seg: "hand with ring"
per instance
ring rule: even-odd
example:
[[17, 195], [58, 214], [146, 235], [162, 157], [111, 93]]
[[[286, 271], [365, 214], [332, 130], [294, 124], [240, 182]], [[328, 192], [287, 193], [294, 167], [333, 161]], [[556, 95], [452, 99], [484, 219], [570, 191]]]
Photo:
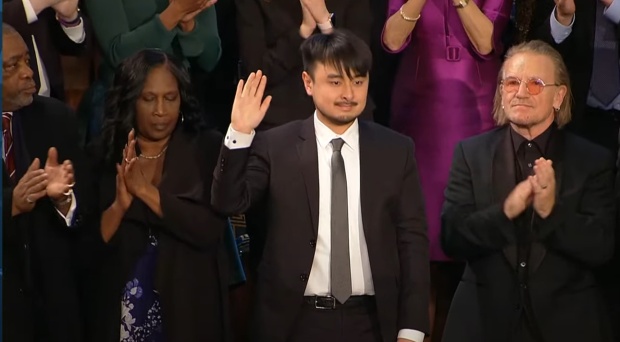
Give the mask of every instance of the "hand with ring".
[[552, 165], [552, 161], [542, 158], [535, 161], [534, 170], [535, 175], [530, 177], [534, 193], [533, 208], [542, 218], [546, 218], [552, 211], [555, 204], [556, 189], [555, 176], [554, 170]]
[[66, 160], [60, 165], [58, 161], [58, 151], [53, 147], [48, 150], [48, 155], [44, 169], [46, 174], [48, 175], [48, 183], [46, 189], [47, 196], [54, 201], [59, 201], [68, 196], [71, 196], [73, 190], [72, 189], [75, 183], [73, 166], [70, 160]]
[[48, 183], [48, 176], [43, 169], [40, 168], [40, 160], [36, 158], [29, 167], [24, 175], [13, 189], [12, 202], [12, 216], [16, 216], [25, 213], [30, 212], [35, 206], [38, 200], [46, 196], [46, 190]]

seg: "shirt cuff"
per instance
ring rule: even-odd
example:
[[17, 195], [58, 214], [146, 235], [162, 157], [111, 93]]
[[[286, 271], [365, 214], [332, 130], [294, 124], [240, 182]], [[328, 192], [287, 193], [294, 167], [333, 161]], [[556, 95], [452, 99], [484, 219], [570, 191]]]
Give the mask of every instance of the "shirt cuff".
[[31, 0], [22, 0], [23, 5], [25, 12], [28, 24], [30, 24], [37, 21], [38, 17], [34, 10], [34, 9], [30, 1]]
[[57, 208], [55, 208], [59, 215], [65, 220], [67, 227], [71, 227], [73, 219], [74, 214], [77, 206], [76, 201], [76, 199], [74, 194], [72, 191], [71, 196], [71, 203], [70, 208], [66, 216], [61, 213]]
[[558, 22], [556, 18], [556, 8], [554, 7], [550, 17], [550, 26], [551, 34], [554, 40], [558, 44], [562, 43], [571, 33], [573, 24], [575, 20], [575, 15], [573, 15], [571, 22], [567, 27]]
[[[64, 25], [60, 24], [62, 28], [65, 33], [71, 40], [77, 44], [80, 44], [84, 42], [86, 35], [85, 33], [83, 20], [84, 19], [80, 18], [80, 22], [78, 25], [70, 27], [65, 27]], [[23, 0], [26, 1], [28, 0]]]
[[411, 329], [401, 329], [398, 334], [398, 338], [407, 339], [416, 342], [423, 342], [425, 335], [423, 332], [417, 330]]
[[615, 24], [619, 24], [620, 22], [620, 1], [613, 0], [610, 6], [605, 9], [604, 12], [604, 16]]
[[254, 130], [249, 134], [244, 133], [235, 131], [232, 127], [232, 125], [230, 125], [226, 134], [225, 141], [225, 146], [229, 149], [233, 150], [234, 149], [239, 149], [246, 148], [250, 147], [252, 142], [255, 135], [255, 131]]

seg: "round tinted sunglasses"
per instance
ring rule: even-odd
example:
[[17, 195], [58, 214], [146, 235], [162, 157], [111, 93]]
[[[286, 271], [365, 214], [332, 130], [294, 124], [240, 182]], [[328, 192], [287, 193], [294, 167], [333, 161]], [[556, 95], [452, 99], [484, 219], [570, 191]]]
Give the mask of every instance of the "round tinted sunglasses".
[[[560, 86], [560, 84], [552, 83], [554, 84], [547, 84], [540, 79], [534, 78], [530, 78], [525, 82], [527, 92], [531, 95], [536, 95], [540, 94], [545, 87], [550, 86]], [[516, 77], [507, 77], [500, 82], [501, 85], [506, 92], [518, 92], [521, 84], [523, 81]]]

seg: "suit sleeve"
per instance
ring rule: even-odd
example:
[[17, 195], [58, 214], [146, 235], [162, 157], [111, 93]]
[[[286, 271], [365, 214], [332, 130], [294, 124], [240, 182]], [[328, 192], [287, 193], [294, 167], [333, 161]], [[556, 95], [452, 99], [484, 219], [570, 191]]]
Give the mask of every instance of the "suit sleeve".
[[424, 203], [414, 152], [413, 142], [409, 141], [409, 145], [407, 149], [407, 158], [405, 166], [403, 183], [398, 206], [397, 231], [398, 249], [400, 264], [400, 277], [401, 281], [399, 297], [398, 330], [413, 329], [422, 332], [429, 332], [429, 317], [428, 312], [430, 281], [429, 276], [429, 245]]
[[616, 212], [614, 192], [614, 169], [613, 162], [610, 158], [608, 163], [591, 174], [583, 183], [584, 188], [580, 198], [578, 208], [569, 208], [564, 205], [561, 196], [557, 201], [551, 215], [544, 219], [536, 216], [535, 227], [539, 238], [548, 249], [552, 250], [590, 266], [599, 266], [610, 260], [614, 252], [614, 236]]
[[81, 17], [85, 38], [81, 43], [77, 43], [72, 40], [63, 29], [60, 23], [55, 18], [55, 12], [49, 8], [40, 13], [40, 16], [48, 16], [47, 21], [49, 24], [49, 29], [52, 33], [52, 39], [54, 40], [54, 44], [57, 48], [61, 55], [78, 56], [87, 52], [92, 40], [92, 27], [87, 17], [81, 14]]
[[212, 134], [205, 138], [205, 142], [197, 152], [203, 154], [200, 173], [203, 177], [201, 184], [201, 194], [197, 200], [194, 196], [187, 196], [179, 194], [171, 194], [160, 191], [160, 203], [163, 214], [164, 226], [165, 231], [187, 244], [201, 248], [208, 248], [220, 242], [223, 237], [226, 226], [226, 217], [216, 214], [210, 203], [211, 186], [212, 182], [210, 177], [217, 154], [218, 147], [222, 139], [218, 134]]
[[283, 80], [289, 77], [291, 72], [299, 68], [302, 64], [301, 54], [299, 50], [304, 39], [299, 35], [299, 28], [301, 22], [291, 27], [286, 33], [279, 37], [273, 46], [267, 46], [265, 32], [268, 25], [288, 24], [289, 18], [283, 18], [283, 23], [266, 23], [262, 12], [257, 0], [235, 0], [239, 41], [240, 55], [246, 70], [251, 71], [262, 70], [264, 74], [268, 76], [270, 86], [276, 86]]
[[456, 147], [447, 187], [445, 191], [445, 200], [441, 216], [442, 227], [441, 234], [442, 247], [447, 254], [455, 258], [468, 259], [497, 252], [507, 245], [514, 244], [516, 240], [514, 223], [503, 213], [503, 204], [495, 204], [481, 210], [476, 210], [472, 177], [472, 172], [467, 164], [462, 143]]
[[551, 16], [555, 7], [555, 2], [552, 0], [543, 0], [537, 1], [530, 25], [530, 30], [528, 34], [528, 40], [541, 40], [549, 44], [557, 50], [558, 50], [568, 64], [570, 61], [570, 56], [573, 55], [575, 50], [570, 49], [574, 47], [575, 41], [575, 28], [581, 24], [581, 21], [586, 17], [579, 19], [581, 16], [577, 14], [573, 26], [573, 32], [565, 40], [558, 44], [553, 37], [551, 30], [551, 26], [550, 22]]
[[258, 133], [255, 138], [250, 148], [230, 149], [223, 144], [214, 173], [211, 197], [211, 203], [217, 211], [227, 216], [231, 216], [245, 213], [252, 205], [262, 198], [269, 184], [270, 170], [270, 165], [268, 153], [268, 140], [264, 133]]
[[23, 4], [21, 0], [11, 0], [13, 1], [3, 2], [3, 22], [4, 22], [12, 26], [19, 32], [26, 32], [29, 24], [27, 19], [25, 10]]
[[221, 43], [218, 31], [216, 11], [215, 6], [212, 6], [198, 15], [195, 20], [195, 27], [193, 31], [185, 33], [179, 30], [178, 39], [184, 56], [195, 61], [204, 71], [209, 72], [216, 66], [220, 58], [222, 52]]
[[109, 0], [105, 1], [97, 0], [85, 0], [90, 15], [95, 34], [100, 44], [103, 53], [105, 57], [112, 66], [116, 66], [124, 59], [138, 51], [147, 48], [158, 48], [164, 50], [168, 50], [178, 31], [176, 28], [168, 31], [161, 21], [157, 13], [151, 18], [139, 26], [134, 28], [130, 28], [125, 11], [122, 0]]

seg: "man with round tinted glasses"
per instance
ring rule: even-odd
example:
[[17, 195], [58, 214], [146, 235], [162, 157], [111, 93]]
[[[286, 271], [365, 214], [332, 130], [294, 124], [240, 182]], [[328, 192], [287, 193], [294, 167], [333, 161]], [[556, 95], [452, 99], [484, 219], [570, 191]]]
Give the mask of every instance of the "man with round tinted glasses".
[[563, 130], [571, 117], [570, 83], [566, 67], [559, 53], [547, 44], [540, 41], [530, 41], [510, 49], [499, 75], [494, 104], [494, 117], [499, 127], [492, 131], [463, 141], [456, 147], [442, 215], [442, 241], [444, 250], [451, 256], [467, 261], [463, 277], [452, 303], [443, 342], [521, 342], [578, 341], [611, 342], [610, 321], [600, 297], [600, 288], [593, 271], [612, 257], [614, 246], [615, 208], [613, 188], [614, 182], [614, 156], [606, 149]]

